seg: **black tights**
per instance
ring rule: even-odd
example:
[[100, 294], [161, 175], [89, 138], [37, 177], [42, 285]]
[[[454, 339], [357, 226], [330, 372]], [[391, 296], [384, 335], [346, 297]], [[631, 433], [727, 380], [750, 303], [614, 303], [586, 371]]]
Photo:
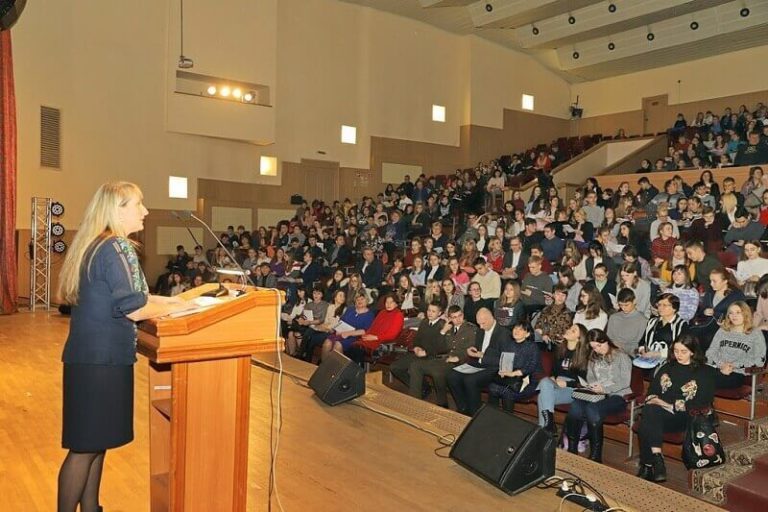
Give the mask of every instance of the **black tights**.
[[61, 466], [58, 479], [58, 512], [76, 512], [79, 503], [81, 512], [100, 512], [99, 501], [99, 490], [104, 461], [105, 452], [87, 453], [74, 452], [70, 450]]

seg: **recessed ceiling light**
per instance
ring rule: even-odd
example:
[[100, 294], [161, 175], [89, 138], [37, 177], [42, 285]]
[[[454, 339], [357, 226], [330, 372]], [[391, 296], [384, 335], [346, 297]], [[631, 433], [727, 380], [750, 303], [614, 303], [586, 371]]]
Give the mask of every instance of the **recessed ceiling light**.
[[540, 32], [540, 30], [535, 26], [533, 26], [532, 31], [533, 35], [538, 35]]
[[650, 32], [646, 35], [648, 41], [652, 41], [656, 38], [655, 37], [654, 33]]
[[611, 3], [608, 7], [608, 11], [612, 13], [616, 12], [617, 8], [617, 7], [615, 4]]
[[750, 14], [750, 9], [746, 7], [745, 7], [740, 10], [740, 16], [743, 17], [748, 17]]
[[573, 59], [579, 59], [580, 55], [578, 51], [574, 51], [572, 55]]
[[568, 19], [568, 23], [572, 25], [575, 24], [576, 20], [574, 16], [572, 14]]
[[489, 3], [485, 5], [485, 10], [490, 13], [491, 12], [493, 11], [493, 5]]
[[608, 49], [611, 51], [613, 51], [615, 48], [615, 44], [612, 42], [611, 41], [608, 45]]
[[690, 28], [692, 30], [696, 30], [700, 27], [699, 26], [698, 22], [694, 21], [692, 23], [691, 21]]

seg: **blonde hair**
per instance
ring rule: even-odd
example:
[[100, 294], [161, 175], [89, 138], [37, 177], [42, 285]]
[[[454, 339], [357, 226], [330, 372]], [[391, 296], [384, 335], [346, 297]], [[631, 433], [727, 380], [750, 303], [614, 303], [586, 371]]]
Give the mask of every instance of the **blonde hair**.
[[87, 207], [82, 221], [68, 251], [60, 273], [59, 286], [59, 296], [68, 304], [77, 304], [80, 284], [81, 272], [85, 259], [89, 254], [86, 271], [90, 271], [90, 265], [98, 247], [111, 236], [126, 237], [128, 235], [119, 219], [118, 210], [134, 198], [142, 199], [143, 196], [138, 186], [132, 183], [120, 181], [103, 184], [94, 195]]
[[735, 194], [728, 192], [730, 193], [723, 194], [721, 197], [722, 211], [727, 212], [736, 208], [738, 202]]
[[[728, 309], [735, 306], [741, 310], [744, 319], [743, 328], [743, 332], [748, 334], [751, 333], [754, 327], [753, 322], [753, 315], [750, 307], [745, 301], [736, 301], [729, 305]], [[721, 326], [722, 329], [726, 331], [732, 331], [734, 328], [726, 311], [725, 317]]]

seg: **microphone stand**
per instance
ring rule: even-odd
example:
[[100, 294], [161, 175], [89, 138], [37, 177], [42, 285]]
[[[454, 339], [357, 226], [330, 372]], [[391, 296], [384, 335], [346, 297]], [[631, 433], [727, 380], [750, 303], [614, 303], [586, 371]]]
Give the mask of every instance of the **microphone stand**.
[[[180, 213], [179, 218], [188, 217], [193, 219], [207, 229], [217, 242], [218, 246], [221, 247], [236, 266], [243, 278], [243, 284], [247, 284], [246, 279], [251, 285], [256, 286], [250, 276], [250, 271], [245, 271], [234, 256], [221, 241], [220, 239], [208, 224], [190, 211], [185, 211]], [[228, 292], [221, 283], [219, 289], [214, 292], [209, 292], [215, 297], [223, 296]]]

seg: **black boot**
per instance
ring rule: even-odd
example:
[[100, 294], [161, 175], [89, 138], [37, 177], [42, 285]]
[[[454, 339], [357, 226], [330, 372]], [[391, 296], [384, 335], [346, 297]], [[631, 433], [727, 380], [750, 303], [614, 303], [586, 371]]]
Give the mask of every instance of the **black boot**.
[[504, 411], [509, 412], [514, 412], [515, 406], [515, 402], [514, 400], [502, 398], [501, 400], [502, 408]]
[[644, 462], [640, 461], [637, 474], [637, 477], [647, 480], [651, 480], [652, 473], [652, 465]]
[[555, 438], [557, 434], [557, 427], [555, 423], [554, 416], [552, 411], [545, 410], [541, 413], [544, 420], [544, 424], [543, 428], [545, 430], [553, 435]]
[[667, 480], [666, 468], [663, 457], [662, 453], [654, 453], [652, 461], [651, 478], [648, 479], [655, 482], [663, 482]]
[[566, 416], [564, 427], [564, 432], [568, 442], [568, 453], [578, 454], [578, 446], [582, 424], [581, 420], [573, 418], [570, 416]]
[[587, 427], [588, 431], [588, 436], [590, 444], [590, 454], [589, 459], [598, 462], [602, 463], [603, 433], [603, 426], [602, 421], [598, 423], [588, 423]]

